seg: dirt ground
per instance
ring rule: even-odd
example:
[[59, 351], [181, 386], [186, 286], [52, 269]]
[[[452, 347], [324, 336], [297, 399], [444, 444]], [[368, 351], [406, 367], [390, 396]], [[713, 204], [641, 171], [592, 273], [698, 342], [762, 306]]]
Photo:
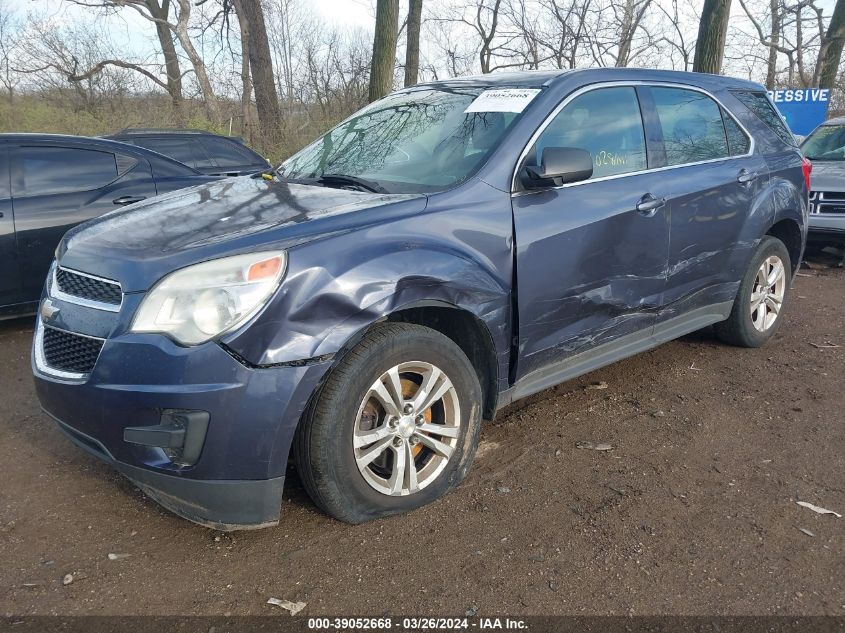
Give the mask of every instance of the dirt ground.
[[[845, 382], [845, 270], [822, 265], [800, 271], [783, 327], [766, 348], [751, 350], [725, 347], [706, 330], [542, 393], [505, 410], [483, 429], [478, 458], [466, 482], [455, 493], [415, 513], [353, 527], [326, 518], [310, 503], [294, 473], [289, 476], [281, 525], [264, 531], [223, 534], [191, 524], [164, 511], [108, 467], [73, 446], [38, 408], [30, 374], [31, 318], [0, 323], [0, 615], [207, 614], [277, 614], [278, 608], [265, 603], [272, 597], [308, 603], [302, 615], [460, 615], [477, 610], [478, 614], [702, 614], [845, 614], [845, 520], [797, 506], [799, 499], [845, 514]], [[610, 443], [614, 449], [604, 452], [575, 448], [582, 441]], [[108, 554], [129, 555], [111, 561]]]

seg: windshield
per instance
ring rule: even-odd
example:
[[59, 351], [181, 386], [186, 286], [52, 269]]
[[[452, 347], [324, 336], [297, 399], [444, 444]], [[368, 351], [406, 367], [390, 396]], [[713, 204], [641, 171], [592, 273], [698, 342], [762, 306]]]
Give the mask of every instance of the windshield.
[[483, 90], [479, 88], [440, 88], [419, 90], [391, 95], [368, 106], [283, 163], [279, 169], [279, 176], [288, 181], [356, 188], [393, 193], [413, 193], [442, 191], [463, 182], [480, 168], [519, 115], [513, 112], [465, 112]]
[[801, 148], [805, 156], [811, 160], [820, 160], [841, 161], [845, 160], [845, 125], [824, 125], [819, 127], [802, 143]]

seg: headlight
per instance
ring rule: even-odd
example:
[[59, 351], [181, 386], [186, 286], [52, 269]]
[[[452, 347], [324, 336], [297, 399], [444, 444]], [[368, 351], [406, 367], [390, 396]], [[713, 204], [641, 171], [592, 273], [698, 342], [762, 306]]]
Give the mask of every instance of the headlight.
[[235, 328], [259, 311], [278, 287], [286, 269], [286, 253], [282, 251], [233, 256], [197, 264], [171, 273], [156, 284], [143, 300], [132, 324], [131, 332], [153, 332], [167, 334], [181, 344], [194, 345], [204, 342]]

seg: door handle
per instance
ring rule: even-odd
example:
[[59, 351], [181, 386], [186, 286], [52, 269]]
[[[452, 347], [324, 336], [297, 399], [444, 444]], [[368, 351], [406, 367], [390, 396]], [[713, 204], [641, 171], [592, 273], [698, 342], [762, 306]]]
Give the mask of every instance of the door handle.
[[646, 217], [652, 217], [656, 214], [657, 210], [664, 206], [666, 203], [666, 198], [656, 198], [652, 193], [644, 194], [636, 206], [636, 210], [642, 215]]
[[737, 182], [741, 184], [747, 184], [753, 182], [757, 178], [757, 174], [749, 172], [748, 170], [743, 168], [739, 172], [737, 176]]
[[127, 195], [114, 199], [113, 202], [116, 205], [126, 205], [134, 203], [139, 202], [146, 199], [146, 196], [131, 196]]

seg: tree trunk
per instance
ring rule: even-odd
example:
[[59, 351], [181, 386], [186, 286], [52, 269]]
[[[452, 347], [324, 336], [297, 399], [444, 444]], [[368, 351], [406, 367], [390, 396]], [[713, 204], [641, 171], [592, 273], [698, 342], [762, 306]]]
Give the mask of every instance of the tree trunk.
[[258, 116], [264, 144], [277, 140], [280, 120], [279, 100], [273, 73], [272, 58], [267, 35], [264, 16], [260, 0], [236, 0], [235, 7], [240, 21], [246, 24], [249, 34], [248, 38], [249, 62]]
[[819, 63], [821, 67], [819, 83], [819, 87], [830, 89], [834, 87], [838, 73], [845, 41], [845, 0], [837, 0], [824, 42], [819, 54]]
[[[250, 34], [249, 29], [245, 20], [238, 18], [239, 25], [241, 44], [242, 65], [241, 69], [242, 91], [241, 103], [242, 109], [242, 136], [249, 145], [253, 145], [254, 141], [253, 135], [254, 131], [254, 123], [252, 115], [252, 107], [251, 100], [253, 87], [250, 72], [249, 45], [250, 39]], [[236, 0], [235, 4], [237, 13], [239, 2]]]
[[415, 85], [418, 81], [419, 71], [419, 53], [420, 37], [421, 19], [423, 0], [409, 0], [409, 11], [407, 25], [407, 39], [405, 68], [404, 85], [406, 87]]
[[175, 118], [179, 124], [184, 124], [186, 116], [182, 91], [182, 74], [172, 33], [167, 23], [170, 9], [170, 0], [161, 0], [160, 4], [157, 0], [145, 0], [146, 7], [155, 20], [156, 31], [165, 62], [167, 91], [171, 97], [173, 110]]
[[398, 32], [398, 14], [399, 0], [377, 0], [375, 33], [374, 38], [368, 98], [369, 102], [373, 102], [389, 93], [393, 86], [393, 80]]
[[202, 57], [194, 46], [188, 29], [191, 12], [191, 0], [177, 0], [180, 8], [176, 24], [171, 26], [181, 46], [191, 63], [204, 98], [207, 115], [212, 122], [218, 125], [221, 121], [219, 103], [208, 76]]
[[694, 72], [702, 72], [716, 74], [720, 74], [724, 54], [731, 0], [705, 0], [700, 21], [693, 68]]
[[767, 65], [766, 87], [770, 90], [775, 88], [777, 65], [777, 58], [778, 52], [776, 46], [780, 42], [781, 19], [779, 12], [779, 0], [770, 0], [771, 22], [771, 30], [769, 50]]

